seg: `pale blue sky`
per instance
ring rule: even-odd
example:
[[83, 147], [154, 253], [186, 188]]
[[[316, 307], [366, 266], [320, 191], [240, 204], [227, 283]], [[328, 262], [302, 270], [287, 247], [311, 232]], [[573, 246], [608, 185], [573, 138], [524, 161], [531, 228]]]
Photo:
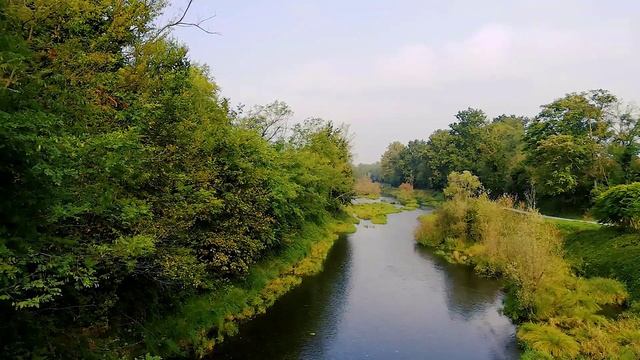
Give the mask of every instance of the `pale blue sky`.
[[[457, 111], [471, 106], [483, 109], [491, 116], [507, 113], [535, 116], [539, 106], [568, 92], [599, 88], [608, 89], [626, 101], [638, 103], [640, 96], [640, 1], [546, 1], [425, 1], [411, 0], [389, 1], [233, 1], [195, 0], [188, 18], [194, 20], [217, 14], [205, 27], [222, 35], [209, 35], [192, 28], [177, 29], [173, 35], [188, 46], [193, 60], [208, 64], [225, 97], [247, 105], [268, 103], [276, 99], [286, 101], [295, 110], [295, 120], [316, 116], [348, 124], [355, 134], [354, 147], [357, 162], [375, 162], [389, 142], [396, 140], [404, 142], [417, 138], [426, 139], [433, 130], [446, 127]], [[188, 0], [173, 0], [165, 16], [176, 16]]]

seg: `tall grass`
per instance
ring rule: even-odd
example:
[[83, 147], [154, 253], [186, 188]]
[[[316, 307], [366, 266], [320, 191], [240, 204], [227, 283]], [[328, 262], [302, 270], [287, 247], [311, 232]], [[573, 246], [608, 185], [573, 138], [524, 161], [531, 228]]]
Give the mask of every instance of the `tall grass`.
[[450, 260], [473, 265], [480, 272], [502, 277], [508, 280], [510, 292], [505, 303], [505, 313], [517, 321], [527, 321], [518, 329], [518, 338], [526, 349], [524, 358], [539, 359], [548, 358], [571, 359], [577, 358], [594, 359], [619, 358], [620, 354], [626, 354], [632, 359], [640, 358], [640, 319], [636, 313], [628, 311], [616, 318], [605, 317], [602, 313], [603, 306], [625, 306], [628, 296], [625, 288], [619, 281], [603, 278], [582, 278], [574, 275], [562, 253], [562, 234], [555, 225], [545, 220], [536, 212], [517, 213], [507, 209], [514, 206], [513, 201], [507, 197], [494, 202], [484, 195], [477, 197], [454, 197], [430, 214], [421, 218], [415, 235], [418, 242], [435, 247]]

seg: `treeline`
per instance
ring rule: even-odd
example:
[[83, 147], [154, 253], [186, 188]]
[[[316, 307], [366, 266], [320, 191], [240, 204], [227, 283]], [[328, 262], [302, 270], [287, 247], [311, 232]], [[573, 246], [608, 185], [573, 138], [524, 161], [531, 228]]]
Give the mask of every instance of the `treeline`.
[[467, 170], [477, 175], [492, 196], [511, 194], [531, 204], [558, 210], [569, 209], [583, 209], [589, 207], [597, 195], [612, 185], [631, 183], [640, 180], [639, 138], [640, 130], [638, 112], [632, 107], [624, 104], [614, 95], [605, 90], [593, 90], [585, 92], [568, 94], [542, 106], [539, 114], [532, 118], [505, 114], [490, 120], [482, 110], [470, 108], [455, 114], [456, 121], [447, 129], [434, 131], [427, 140], [414, 140], [405, 145], [396, 141], [389, 145], [380, 162], [382, 181], [396, 186], [405, 181], [417, 187], [441, 190], [446, 186], [448, 173]]
[[316, 118], [291, 127], [286, 126], [292, 111], [281, 101], [246, 112], [230, 109], [228, 100], [221, 97], [206, 67], [189, 61], [187, 49], [170, 37], [171, 27], [154, 24], [165, 2], [152, 0], [40, 1], [0, 0], [0, 247], [0, 358], [51, 356], [74, 357], [82, 348], [107, 354], [113, 349], [90, 340], [124, 329], [135, 329], [151, 317], [160, 315], [190, 295], [218, 289], [232, 279], [243, 276], [254, 262], [296, 241], [294, 235], [306, 222], [320, 222], [350, 200], [354, 182], [346, 128]]

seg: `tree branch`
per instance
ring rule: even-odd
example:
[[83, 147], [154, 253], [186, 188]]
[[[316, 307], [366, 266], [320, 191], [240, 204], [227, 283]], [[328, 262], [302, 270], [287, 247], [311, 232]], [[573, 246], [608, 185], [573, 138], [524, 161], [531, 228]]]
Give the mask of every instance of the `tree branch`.
[[185, 19], [194, 0], [189, 0], [185, 9], [180, 17], [176, 20], [165, 25], [159, 29], [153, 37], [153, 39], [160, 37], [168, 30], [174, 27], [195, 27], [204, 32], [208, 34], [216, 35], [220, 35], [220, 33], [208, 30], [203, 27], [202, 24], [216, 17], [215, 14], [197, 22], [185, 22]]

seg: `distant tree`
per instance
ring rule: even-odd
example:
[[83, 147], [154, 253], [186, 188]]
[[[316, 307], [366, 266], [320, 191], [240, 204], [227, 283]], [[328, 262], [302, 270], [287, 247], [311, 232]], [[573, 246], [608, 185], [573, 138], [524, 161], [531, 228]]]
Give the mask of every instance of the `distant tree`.
[[411, 140], [401, 152], [399, 156], [399, 167], [402, 174], [403, 181], [407, 182], [418, 187], [427, 187], [427, 175], [426, 171], [427, 161], [427, 152], [428, 146], [426, 142], [422, 140]]
[[428, 180], [428, 186], [435, 189], [441, 190], [447, 185], [447, 177], [450, 172], [461, 168], [459, 152], [454, 141], [454, 138], [448, 130], [437, 130], [431, 134], [427, 142], [426, 157], [426, 172]]
[[392, 185], [396, 186], [403, 182], [404, 178], [403, 169], [402, 171], [401, 155], [405, 147], [402, 143], [395, 141], [388, 146], [380, 161], [383, 181]]
[[458, 151], [458, 160], [461, 170], [475, 170], [479, 156], [478, 150], [482, 141], [483, 130], [487, 122], [487, 118], [485, 114], [482, 110], [471, 108], [460, 111], [455, 115], [457, 121], [450, 125], [451, 133], [454, 142]]
[[380, 162], [374, 162], [376, 163], [368, 164], [360, 163], [354, 166], [354, 174], [356, 178], [369, 177], [372, 181], [381, 182], [382, 180]]
[[485, 187], [496, 194], [501, 194], [513, 191], [516, 187], [516, 183], [515, 175], [521, 166], [524, 159], [523, 147], [524, 127], [524, 123], [521, 118], [513, 117], [504, 117], [497, 121], [495, 120], [490, 124], [486, 125], [482, 134], [478, 150], [478, 161], [476, 165], [477, 173]]

